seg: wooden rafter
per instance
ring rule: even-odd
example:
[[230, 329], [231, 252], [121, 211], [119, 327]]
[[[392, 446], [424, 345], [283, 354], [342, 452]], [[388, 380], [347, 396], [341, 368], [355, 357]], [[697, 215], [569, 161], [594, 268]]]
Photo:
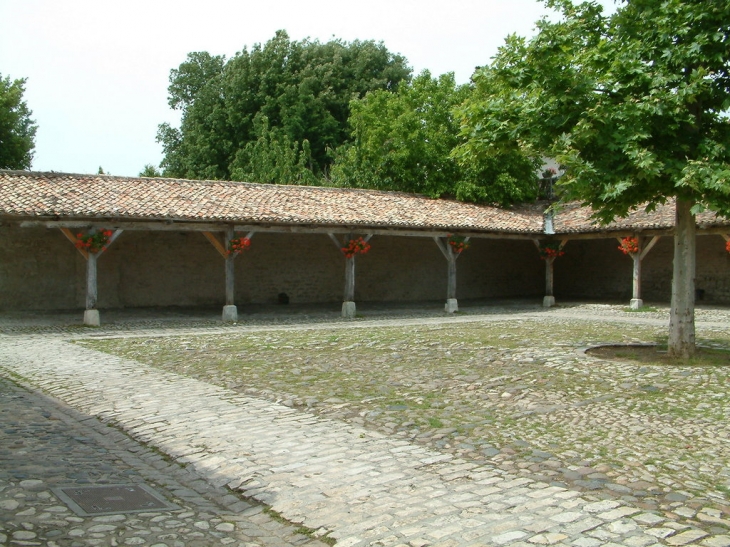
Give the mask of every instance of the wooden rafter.
[[[124, 230], [120, 229], [116, 229], [108, 240], [105, 248], [96, 253], [97, 257], [102, 255], [105, 251], [121, 234]], [[68, 228], [60, 228], [60, 230], [69, 241], [75, 245], [76, 245], [77, 238], [73, 234]], [[89, 252], [82, 248], [76, 247], [80, 254], [88, 261], [89, 257]]]
[[208, 231], [204, 231], [203, 234], [224, 259], [228, 259], [228, 254], [225, 248], [214, 234]]
[[654, 236], [649, 243], [645, 246], [641, 252], [640, 257], [642, 261], [656, 243], [657, 243], [661, 236]]
[[[69, 228], [60, 228], [60, 230], [69, 241], [75, 245], [76, 245], [76, 238], [70, 230]], [[86, 250], [76, 247], [79, 252], [84, 258], [86, 260], [88, 260], [89, 254]]]

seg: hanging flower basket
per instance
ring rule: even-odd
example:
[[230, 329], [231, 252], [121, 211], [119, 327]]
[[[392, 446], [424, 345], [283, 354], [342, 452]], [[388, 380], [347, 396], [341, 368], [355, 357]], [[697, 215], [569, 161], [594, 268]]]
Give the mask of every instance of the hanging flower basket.
[[639, 252], [639, 247], [638, 238], [634, 237], [626, 237], [622, 238], [620, 246], [617, 248], [627, 255], [631, 255], [635, 254]]
[[566, 253], [562, 250], [560, 242], [542, 242], [539, 249], [540, 258], [544, 260], [549, 259], [553, 259], [564, 255]]
[[230, 240], [228, 245], [227, 254], [229, 256], [236, 256], [240, 254], [249, 248], [251, 244], [250, 239], [245, 237], [235, 238]]
[[727, 252], [730, 253], [730, 240], [728, 240], [725, 247]]
[[456, 254], [459, 254], [464, 251], [468, 249], [470, 245], [465, 237], [456, 235], [449, 234], [447, 240], [448, 243]]
[[351, 258], [357, 254], [365, 254], [371, 249], [371, 245], [365, 241], [363, 237], [360, 237], [356, 239], [351, 239], [346, 246], [341, 248], [342, 252], [347, 258]]
[[113, 233], [111, 230], [100, 230], [92, 234], [84, 235], [80, 233], [76, 234], [76, 239], [75, 244], [76, 248], [95, 254], [106, 250], [108, 242]]

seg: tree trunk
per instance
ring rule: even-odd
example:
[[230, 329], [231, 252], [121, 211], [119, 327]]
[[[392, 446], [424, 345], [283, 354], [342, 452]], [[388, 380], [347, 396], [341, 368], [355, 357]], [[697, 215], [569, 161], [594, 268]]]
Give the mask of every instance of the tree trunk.
[[678, 359], [688, 359], [695, 353], [695, 343], [694, 303], [695, 293], [696, 233], [695, 218], [691, 211], [693, 205], [692, 201], [677, 198], [675, 227], [673, 273], [668, 351], [669, 356]]

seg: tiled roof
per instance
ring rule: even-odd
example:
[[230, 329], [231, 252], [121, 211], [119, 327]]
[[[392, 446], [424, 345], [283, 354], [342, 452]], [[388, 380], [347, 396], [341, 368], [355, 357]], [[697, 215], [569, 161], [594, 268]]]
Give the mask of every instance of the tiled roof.
[[[587, 207], [582, 207], [576, 203], [569, 203], [560, 206], [555, 216], [553, 224], [555, 232], [559, 234], [582, 233], [605, 231], [612, 231], [670, 229], [675, 225], [675, 207], [674, 200], [668, 200], [665, 204], [659, 205], [649, 214], [641, 207], [629, 213], [628, 217], [616, 219], [608, 225], [600, 225], [591, 218], [592, 210]], [[730, 221], [716, 216], [713, 212], [706, 211], [696, 215], [697, 225], [701, 228], [707, 228], [715, 226], [730, 226]]]
[[[398, 192], [322, 187], [293, 186], [220, 181], [197, 181], [173, 179], [124, 177], [105, 175], [84, 175], [0, 170], [0, 217], [15, 218], [113, 219], [119, 221], [171, 220], [182, 222], [213, 222], [291, 226], [354, 227], [379, 229], [539, 235], [544, 233], [543, 204], [537, 203], [509, 210]], [[572, 203], [561, 205], [553, 220], [555, 234], [658, 229], [671, 229], [674, 223], [674, 203], [670, 201], [650, 214], [639, 210], [606, 226], [597, 225], [591, 218], [591, 209]], [[707, 211], [697, 216], [699, 227], [730, 226], [730, 221], [718, 218]]]
[[449, 200], [439, 200], [406, 193], [322, 187], [293, 186], [219, 181], [196, 181], [158, 178], [137, 178], [101, 175], [83, 175], [13, 171], [0, 171], [0, 215], [18, 217], [109, 218], [121, 220], [164, 220], [289, 225], [353, 226], [404, 229], [523, 233], [541, 234], [543, 227], [542, 213], [533, 208], [513, 211]]

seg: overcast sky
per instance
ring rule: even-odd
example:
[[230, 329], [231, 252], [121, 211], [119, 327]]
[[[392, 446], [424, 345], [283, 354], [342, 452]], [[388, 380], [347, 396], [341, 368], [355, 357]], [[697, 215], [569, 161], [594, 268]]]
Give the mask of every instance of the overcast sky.
[[33, 170], [78, 173], [96, 173], [99, 167], [115, 175], [136, 176], [147, 163], [158, 165], [163, 154], [155, 139], [158, 124], [167, 121], [177, 125], [177, 115], [166, 106], [169, 71], [183, 62], [189, 52], [200, 51], [231, 56], [244, 47], [268, 41], [279, 28], [287, 31], [291, 39], [311, 38], [326, 41], [333, 37], [349, 41], [356, 39], [382, 41], [390, 51], [404, 55], [416, 73], [428, 68], [434, 75], [454, 71], [459, 82], [467, 82], [475, 66], [487, 64], [509, 32], [527, 36], [534, 34], [534, 23], [547, 11], [541, 2], [528, 0], [372, 0], [363, 3], [344, 0], [257, 0], [158, 1], [154, 0], [0, 0], [0, 75], [27, 79], [25, 99], [38, 125]]

